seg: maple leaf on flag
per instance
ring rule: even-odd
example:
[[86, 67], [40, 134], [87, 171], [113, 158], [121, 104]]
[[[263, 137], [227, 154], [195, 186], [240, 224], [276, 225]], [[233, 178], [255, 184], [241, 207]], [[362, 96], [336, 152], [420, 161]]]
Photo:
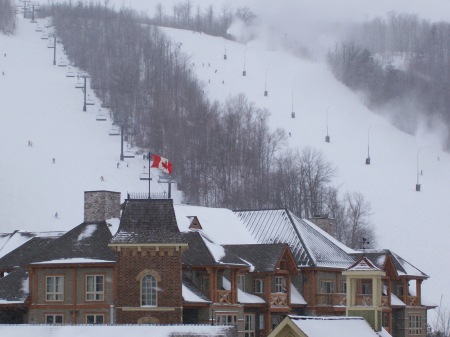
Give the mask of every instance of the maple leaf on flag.
[[150, 166], [152, 168], [157, 168], [166, 173], [171, 174], [173, 170], [172, 165], [172, 163], [168, 161], [168, 159], [161, 157], [157, 155], [149, 153], [152, 157], [152, 161], [153, 160]]

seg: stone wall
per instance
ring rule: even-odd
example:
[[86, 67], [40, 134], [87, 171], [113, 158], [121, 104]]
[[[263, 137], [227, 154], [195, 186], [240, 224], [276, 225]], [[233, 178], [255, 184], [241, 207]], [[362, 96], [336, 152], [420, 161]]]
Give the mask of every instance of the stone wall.
[[84, 222], [94, 222], [103, 221], [107, 219], [120, 217], [120, 192], [104, 191], [84, 191]]

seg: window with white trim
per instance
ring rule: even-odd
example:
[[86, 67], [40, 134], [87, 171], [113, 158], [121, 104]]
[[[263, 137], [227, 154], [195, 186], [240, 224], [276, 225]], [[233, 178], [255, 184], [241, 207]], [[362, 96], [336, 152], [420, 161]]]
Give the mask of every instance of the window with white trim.
[[347, 283], [344, 281], [342, 281], [341, 284], [341, 293], [346, 294], [347, 290]]
[[422, 317], [419, 315], [409, 315], [409, 334], [412, 335], [422, 335]]
[[361, 283], [361, 294], [366, 295], [371, 295], [372, 293], [372, 281], [370, 280], [363, 280]]
[[141, 306], [156, 306], [157, 304], [157, 282], [156, 278], [152, 275], [147, 274], [142, 277], [141, 282]]
[[104, 315], [102, 314], [90, 314], [86, 315], [86, 324], [104, 324]]
[[63, 315], [55, 314], [51, 314], [49, 315], [45, 315], [45, 320], [46, 324], [63, 324]]
[[87, 275], [86, 278], [86, 301], [103, 301], [104, 299], [104, 276], [102, 275]]
[[46, 301], [63, 301], [64, 299], [64, 276], [47, 276], [46, 279]]
[[286, 280], [284, 276], [276, 276], [275, 279], [275, 292], [280, 293], [286, 293]]
[[255, 279], [254, 284], [254, 292], [257, 293], [264, 293], [264, 280], [262, 279]]
[[252, 314], [244, 315], [244, 337], [255, 337], [255, 316]]
[[237, 314], [216, 314], [216, 324], [219, 325], [237, 325]]

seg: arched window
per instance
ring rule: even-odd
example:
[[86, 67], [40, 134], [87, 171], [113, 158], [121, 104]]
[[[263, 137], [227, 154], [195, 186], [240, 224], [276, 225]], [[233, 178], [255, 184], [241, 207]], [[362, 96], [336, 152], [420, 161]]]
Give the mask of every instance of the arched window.
[[141, 306], [156, 306], [157, 304], [157, 282], [156, 278], [152, 275], [147, 274], [142, 277], [141, 282]]

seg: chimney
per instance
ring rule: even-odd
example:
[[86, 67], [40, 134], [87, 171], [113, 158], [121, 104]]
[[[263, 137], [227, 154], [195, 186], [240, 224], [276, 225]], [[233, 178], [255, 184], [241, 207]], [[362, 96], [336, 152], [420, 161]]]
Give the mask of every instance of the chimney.
[[84, 222], [97, 222], [112, 218], [119, 218], [121, 208], [120, 204], [121, 196], [120, 192], [106, 191], [84, 191]]

